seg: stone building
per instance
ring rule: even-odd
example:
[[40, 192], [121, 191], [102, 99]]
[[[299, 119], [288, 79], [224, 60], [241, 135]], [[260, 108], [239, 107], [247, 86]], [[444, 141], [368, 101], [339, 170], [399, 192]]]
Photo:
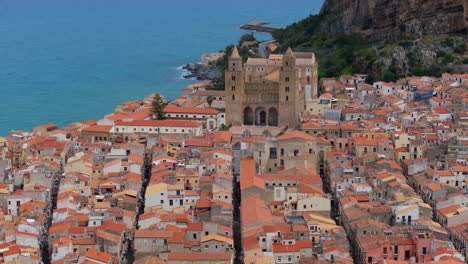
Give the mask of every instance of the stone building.
[[262, 126], [285, 127], [294, 128], [299, 126], [301, 114], [311, 108], [318, 95], [318, 64], [315, 58], [315, 54], [311, 52], [294, 52], [290, 49], [283, 55], [274, 54], [266, 58], [250, 58], [244, 63], [235, 47], [229, 59], [228, 68], [225, 75], [226, 109], [226, 123], [235, 126]]

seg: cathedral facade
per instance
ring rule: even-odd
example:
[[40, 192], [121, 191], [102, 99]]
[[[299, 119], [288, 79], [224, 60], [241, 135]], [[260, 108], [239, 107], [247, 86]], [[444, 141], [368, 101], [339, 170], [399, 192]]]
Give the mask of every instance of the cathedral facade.
[[294, 128], [300, 126], [300, 116], [311, 107], [314, 100], [318, 95], [318, 65], [313, 52], [294, 52], [289, 48], [284, 55], [273, 54], [266, 58], [249, 58], [244, 64], [235, 46], [229, 60], [228, 68], [225, 73], [226, 113], [226, 124], [236, 126], [266, 126]]

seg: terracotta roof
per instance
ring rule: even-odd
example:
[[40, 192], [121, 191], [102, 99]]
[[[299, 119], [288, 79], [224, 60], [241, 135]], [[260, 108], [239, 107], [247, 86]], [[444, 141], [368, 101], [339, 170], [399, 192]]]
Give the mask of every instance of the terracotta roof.
[[212, 234], [212, 235], [203, 236], [200, 242], [204, 243], [205, 242], [212, 240], [221, 241], [232, 245], [233, 243], [233, 239], [230, 237], [220, 235], [216, 234]]
[[460, 207], [461, 206], [457, 204], [453, 204], [455, 205], [451, 205], [443, 208], [438, 209], [438, 210], [440, 213], [441, 214], [446, 216], [446, 215], [455, 213]]
[[107, 263], [110, 262], [110, 261], [112, 257], [110, 254], [99, 251], [92, 248], [91, 248], [86, 252], [85, 257], [93, 260], [97, 260], [98, 261]]
[[311, 248], [312, 246], [312, 242], [308, 240], [299, 240], [294, 244], [290, 245], [274, 244], [272, 245], [272, 249], [273, 253], [277, 253], [296, 252], [300, 252], [301, 249], [307, 248]]
[[293, 138], [299, 138], [309, 140], [317, 140], [317, 137], [315, 137], [304, 132], [295, 130], [296, 131], [288, 132], [278, 137], [278, 140], [285, 140]]
[[441, 107], [433, 107], [432, 109], [435, 113], [440, 114], [447, 114], [451, 113], [445, 108]]
[[87, 132], [104, 133], [109, 133], [112, 128], [112, 126], [100, 125], [95, 125], [97, 126], [92, 126], [84, 128], [82, 131]]
[[457, 172], [468, 172], [468, 166], [458, 165], [454, 165], [456, 166], [452, 166], [451, 169], [452, 171]]
[[141, 230], [136, 230], [135, 233], [135, 238], [168, 238], [172, 237], [173, 233], [174, 232], [166, 230], [158, 229], [152, 229], [154, 230], [147, 229], [143, 229]]
[[198, 231], [202, 231], [203, 229], [203, 223], [201, 222], [191, 222], [187, 223], [187, 230]]
[[232, 138], [232, 133], [229, 131], [217, 131], [214, 135], [213, 142], [216, 143], [230, 143]]

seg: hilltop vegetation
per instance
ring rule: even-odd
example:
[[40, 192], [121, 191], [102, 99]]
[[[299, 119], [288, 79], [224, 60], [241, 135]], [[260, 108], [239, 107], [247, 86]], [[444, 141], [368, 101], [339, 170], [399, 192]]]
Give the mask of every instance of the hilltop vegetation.
[[274, 33], [274, 37], [280, 44], [279, 52], [283, 52], [289, 47], [302, 51], [314, 51], [319, 61], [319, 77], [335, 77], [342, 74], [365, 73], [369, 74], [370, 80], [382, 79], [388, 81], [410, 75], [424, 75], [439, 76], [444, 72], [466, 71], [468, 57], [466, 40], [459, 36], [448, 36], [428, 37], [417, 39], [405, 39], [394, 42], [385, 42], [375, 43], [356, 35], [330, 35], [315, 31], [321, 20], [320, 14], [306, 18]]

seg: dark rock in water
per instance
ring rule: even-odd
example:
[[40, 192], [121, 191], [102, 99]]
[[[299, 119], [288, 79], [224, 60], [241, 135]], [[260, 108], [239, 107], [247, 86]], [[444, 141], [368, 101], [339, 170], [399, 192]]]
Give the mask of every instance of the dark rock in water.
[[190, 72], [190, 74], [185, 75], [184, 78], [188, 79], [205, 80], [214, 81], [218, 80], [221, 76], [220, 72], [216, 66], [215, 65], [211, 65], [200, 63], [193, 63], [191, 64], [187, 64], [187, 65], [183, 67], [183, 69]]

